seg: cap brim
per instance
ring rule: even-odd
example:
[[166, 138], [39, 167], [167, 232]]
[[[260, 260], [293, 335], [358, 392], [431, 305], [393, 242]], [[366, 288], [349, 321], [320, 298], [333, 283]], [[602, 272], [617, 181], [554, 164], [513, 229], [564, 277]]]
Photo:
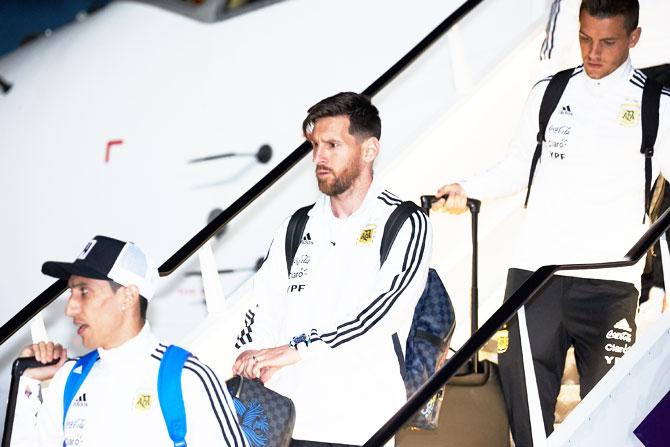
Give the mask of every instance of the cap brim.
[[75, 275], [94, 279], [109, 280], [109, 278], [104, 274], [85, 265], [74, 263], [58, 262], [51, 261], [43, 263], [42, 267], [42, 273], [52, 277], [68, 280], [70, 276]]

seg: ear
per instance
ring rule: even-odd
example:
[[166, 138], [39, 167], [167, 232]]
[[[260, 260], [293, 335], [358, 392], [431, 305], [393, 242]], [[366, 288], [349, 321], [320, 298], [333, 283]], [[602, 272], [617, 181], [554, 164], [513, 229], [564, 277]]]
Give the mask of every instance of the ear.
[[379, 140], [375, 137], [370, 137], [363, 142], [362, 149], [363, 160], [368, 163], [373, 163], [379, 153], [380, 149], [380, 145]]
[[641, 34], [642, 31], [640, 27], [638, 27], [630, 33], [629, 38], [629, 43], [628, 47], [631, 48], [635, 47], [639, 41]]
[[123, 311], [134, 307], [136, 303], [139, 299], [139, 289], [134, 285], [131, 285], [123, 287], [122, 308]]

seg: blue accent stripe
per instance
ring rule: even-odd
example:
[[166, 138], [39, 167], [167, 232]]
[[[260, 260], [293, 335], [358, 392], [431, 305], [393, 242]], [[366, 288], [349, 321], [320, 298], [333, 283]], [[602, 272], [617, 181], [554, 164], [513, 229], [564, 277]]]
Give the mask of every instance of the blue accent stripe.
[[[184, 366], [184, 370], [189, 371], [195, 375], [203, 386], [206, 393], [215, 417], [221, 430], [223, 440], [228, 447], [242, 447], [248, 445], [240, 427], [237, 423], [231, 422], [231, 418], [235, 418], [233, 411], [234, 403], [224, 391], [217, 377], [209, 367], [203, 364], [195, 357], [190, 357], [186, 362]], [[160, 355], [153, 354], [150, 356], [161, 362], [165, 350], [167, 346], [162, 344], [154, 351]], [[226, 421], [222, 421], [221, 414]]]

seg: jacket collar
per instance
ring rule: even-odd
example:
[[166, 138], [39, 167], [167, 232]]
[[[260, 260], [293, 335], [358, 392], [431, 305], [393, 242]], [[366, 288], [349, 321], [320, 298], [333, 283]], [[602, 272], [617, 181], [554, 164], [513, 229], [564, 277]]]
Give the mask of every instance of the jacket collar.
[[600, 79], [593, 79], [589, 77], [585, 70], [582, 74], [589, 89], [594, 92], [601, 93], [607, 92], [613, 90], [617, 90], [621, 88], [621, 83], [626, 82], [633, 76], [634, 69], [629, 57], [625, 62], [614, 71], [608, 75]]
[[101, 360], [106, 363], [113, 363], [122, 362], [127, 364], [128, 360], [138, 355], [144, 355], [150, 349], [156, 345], [157, 341], [156, 337], [152, 333], [148, 322], [145, 322], [144, 326], [138, 334], [121, 345], [110, 349], [98, 348], [98, 352]]
[[[344, 220], [352, 219], [359, 215], [366, 214], [367, 210], [374, 205], [377, 197], [383, 190], [383, 189], [375, 175], [370, 186], [360, 207]], [[320, 192], [314, 207], [309, 211], [308, 215], [311, 217], [317, 215], [321, 215], [331, 219], [339, 220], [332, 214], [332, 210], [329, 196]]]

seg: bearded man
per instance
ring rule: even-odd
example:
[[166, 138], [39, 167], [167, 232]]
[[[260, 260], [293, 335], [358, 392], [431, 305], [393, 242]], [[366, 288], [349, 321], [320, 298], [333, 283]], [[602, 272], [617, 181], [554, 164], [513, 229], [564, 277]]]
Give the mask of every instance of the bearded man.
[[347, 92], [324, 99], [310, 108], [302, 131], [313, 147], [312, 154], [320, 196], [311, 208], [297, 211], [307, 213], [307, 221], [299, 236], [300, 243], [295, 252], [290, 252], [287, 235], [295, 231], [288, 218], [277, 230], [266, 260], [254, 279], [255, 306], [250, 311], [235, 346], [242, 351], [233, 366], [233, 372], [249, 378], [260, 378], [268, 386], [294, 400], [297, 413], [293, 446], [361, 445], [406, 401], [406, 394], [401, 373], [404, 367], [404, 348], [414, 309], [425, 287], [431, 250], [432, 231], [426, 215], [419, 210], [410, 216], [399, 231], [385, 261], [380, 262], [380, 248], [384, 227], [391, 213], [403, 201], [373, 180], [373, 164], [380, 151], [381, 123], [377, 108], [363, 95]]

